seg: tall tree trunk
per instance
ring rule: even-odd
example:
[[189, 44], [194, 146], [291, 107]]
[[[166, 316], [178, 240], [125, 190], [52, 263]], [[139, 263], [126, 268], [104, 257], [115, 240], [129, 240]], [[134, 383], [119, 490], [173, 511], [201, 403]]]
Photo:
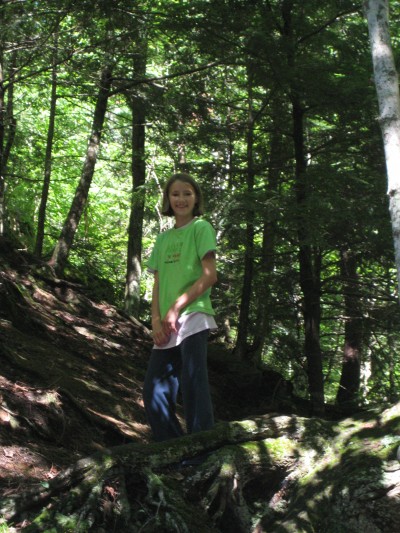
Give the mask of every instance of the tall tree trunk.
[[[133, 95], [131, 100], [132, 120], [132, 187], [131, 208], [129, 224], [126, 283], [125, 290], [125, 312], [138, 317], [140, 305], [140, 290], [142, 243], [143, 221], [145, 201], [145, 193], [144, 189], [146, 168], [145, 159], [145, 134], [146, 102], [139, 89], [137, 93]], [[146, 73], [147, 51], [147, 37], [144, 29], [140, 23], [137, 33], [136, 45], [137, 49], [134, 59], [134, 77], [144, 78]]]
[[312, 246], [308, 229], [309, 217], [307, 206], [308, 194], [308, 186], [307, 163], [304, 142], [304, 111], [301, 101], [301, 97], [295, 76], [296, 68], [296, 42], [293, 34], [292, 19], [293, 0], [284, 0], [282, 4], [282, 15], [284, 23], [283, 34], [286, 39], [288, 68], [292, 74], [289, 91], [292, 105], [293, 135], [295, 158], [295, 187], [297, 207], [297, 232], [299, 244], [299, 252], [300, 284], [303, 295], [304, 339], [304, 348], [307, 361], [308, 387], [314, 413], [319, 414], [324, 411], [324, 389], [322, 359], [320, 344], [320, 322], [321, 316], [320, 293], [320, 285], [321, 255], [320, 251]]
[[389, 0], [368, 0], [363, 4], [368, 24], [375, 83], [379, 108], [379, 121], [382, 133], [387, 172], [389, 205], [393, 235], [398, 286], [400, 291], [400, 107], [399, 78], [391, 44], [389, 29]]
[[310, 243], [308, 227], [307, 198], [308, 193], [307, 166], [304, 147], [303, 110], [296, 95], [292, 95], [293, 115], [293, 132], [295, 152], [296, 199], [298, 212], [297, 223], [297, 231], [299, 243], [299, 252], [300, 284], [303, 295], [304, 338], [304, 345], [307, 362], [308, 389], [315, 414], [324, 412], [324, 392], [322, 358], [320, 343], [320, 321], [321, 317], [320, 296], [321, 290], [320, 286], [321, 254], [318, 249], [314, 249]]
[[67, 260], [87, 199], [94, 172], [96, 162], [101, 139], [103, 124], [107, 108], [107, 104], [112, 83], [112, 71], [110, 67], [106, 65], [101, 75], [100, 86], [95, 109], [91, 136], [90, 137], [86, 156], [80, 181], [76, 190], [73, 201], [58, 241], [49, 264], [53, 267], [58, 275], [62, 275], [66, 264]]
[[3, 64], [2, 57], [0, 57], [0, 236], [3, 236], [5, 231], [5, 183], [5, 179], [3, 167], [4, 155], [4, 142], [5, 134], [4, 120], [5, 116], [4, 103], [5, 90], [4, 92]]
[[362, 328], [362, 317], [361, 300], [357, 293], [358, 285], [357, 263], [355, 255], [350, 250], [342, 251], [340, 260], [341, 276], [343, 281], [344, 291], [345, 315], [346, 316], [345, 329], [345, 335], [343, 356], [341, 377], [336, 399], [339, 404], [347, 404], [351, 405], [357, 398], [360, 386], [360, 375], [363, 331]]
[[[12, 51], [8, 75], [9, 80], [8, 84], [5, 83], [4, 74], [4, 57], [3, 48], [0, 48], [0, 236], [5, 235], [5, 220], [6, 216], [5, 199], [5, 184], [8, 160], [15, 137], [16, 127], [16, 121], [13, 114], [14, 96], [14, 77], [17, 61], [17, 51]], [[7, 93], [7, 104], [5, 97]], [[8, 132], [6, 127], [8, 124]]]
[[281, 169], [282, 147], [282, 136], [278, 127], [278, 120], [281, 120], [280, 106], [275, 103], [273, 112], [272, 135], [270, 146], [270, 154], [268, 170], [268, 179], [265, 186], [267, 198], [266, 205], [265, 219], [263, 227], [263, 234], [258, 287], [260, 288], [257, 292], [258, 302], [256, 325], [253, 345], [256, 361], [261, 361], [262, 354], [265, 342], [271, 330], [269, 312], [271, 300], [270, 287], [270, 276], [273, 270], [275, 261], [274, 253], [275, 251], [275, 241], [276, 225], [275, 216], [270, 206], [277, 191]]
[[257, 312], [255, 332], [251, 352], [253, 355], [253, 361], [257, 364], [261, 362], [264, 347], [266, 339], [271, 331], [271, 327], [269, 319], [270, 299], [270, 274], [272, 273], [274, 265], [274, 249], [275, 225], [274, 221], [267, 218], [263, 225], [262, 236], [262, 243], [260, 263], [260, 269], [257, 278], [257, 283], [258, 287], [257, 294]]
[[5, 121], [8, 126], [7, 137], [4, 146], [2, 161], [2, 169], [1, 174], [5, 177], [7, 170], [8, 162], [15, 137], [17, 123], [14, 114], [14, 79], [17, 68], [18, 51], [14, 50], [11, 54], [10, 67], [9, 65], [8, 74], [9, 82], [7, 88], [7, 100], [5, 116]]
[[54, 47], [52, 59], [52, 83], [50, 105], [49, 125], [48, 127], [46, 147], [45, 162], [43, 187], [42, 188], [41, 200], [38, 213], [38, 220], [37, 233], [34, 253], [40, 258], [42, 255], [47, 203], [50, 185], [52, 165], [52, 154], [55, 126], [55, 122], [57, 99], [57, 69], [58, 47], [58, 34], [56, 33], [54, 40]]
[[247, 138], [247, 160], [246, 183], [246, 192], [248, 196], [248, 200], [245, 207], [246, 217], [245, 249], [244, 260], [244, 271], [240, 305], [238, 325], [238, 333], [235, 350], [239, 357], [253, 362], [254, 353], [249, 350], [248, 343], [249, 321], [250, 309], [252, 290], [254, 263], [254, 209], [249, 205], [249, 201], [252, 197], [254, 186], [254, 179], [255, 173], [253, 159], [254, 135], [254, 117], [252, 97], [252, 83], [250, 75], [249, 77], [249, 108]]
[[[5, 44], [2, 37], [0, 37], [0, 237], [4, 235], [5, 229], [5, 184], [4, 180], [5, 178], [3, 170], [5, 133], [5, 98], [4, 75], [4, 48]], [[0, 10], [0, 21], [1, 27], [4, 27], [5, 18], [3, 10]]]

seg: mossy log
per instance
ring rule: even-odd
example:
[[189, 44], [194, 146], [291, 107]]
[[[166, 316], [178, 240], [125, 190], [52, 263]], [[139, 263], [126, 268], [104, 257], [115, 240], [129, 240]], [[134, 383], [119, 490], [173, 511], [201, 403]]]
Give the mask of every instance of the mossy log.
[[[28, 532], [138, 532], [142, 533], [184, 531], [192, 533], [223, 532], [289, 532], [342, 533], [346, 532], [393, 533], [400, 522], [400, 465], [395, 454], [400, 442], [400, 403], [379, 415], [372, 412], [338, 422], [289, 416], [263, 416], [242, 421], [217, 424], [213, 430], [163, 443], [147, 444], [130, 444], [116, 447], [81, 460], [46, 485], [21, 496], [7, 499], [0, 504], [0, 515], [4, 516], [8, 524], [25, 523], [23, 530]], [[200, 456], [206, 459], [195, 467], [182, 462]]]

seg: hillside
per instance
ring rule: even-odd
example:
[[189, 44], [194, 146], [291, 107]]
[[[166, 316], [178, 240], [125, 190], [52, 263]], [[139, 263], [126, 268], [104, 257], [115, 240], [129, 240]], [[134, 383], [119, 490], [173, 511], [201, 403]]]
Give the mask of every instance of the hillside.
[[[152, 444], [141, 401], [141, 387], [152, 342], [147, 328], [106, 302], [92, 300], [89, 288], [74, 281], [57, 279], [46, 265], [0, 239], [0, 512], [13, 531], [41, 532], [166, 532], [171, 531], [260, 533], [264, 532], [369, 533], [393, 533], [400, 520], [400, 466], [395, 454], [400, 440], [400, 404], [381, 412], [362, 413], [339, 421], [307, 418], [307, 406], [291, 397], [286, 383], [276, 372], [257, 372], [240, 363], [224, 346], [214, 341], [210, 347], [210, 379], [218, 424], [214, 430], [168, 443]], [[176, 469], [183, 459], [207, 453], [204, 464]]]
[[[89, 289], [77, 283], [56, 278], [48, 266], [25, 253], [15, 249], [6, 240], [0, 240], [0, 483], [0, 497], [21, 490], [27, 485], [54, 477], [59, 471], [81, 457], [116, 444], [131, 442], [148, 442], [150, 437], [141, 399], [141, 387], [151, 347], [151, 336], [146, 327], [105, 302], [95, 301], [88, 296]], [[244, 369], [233, 358], [228, 369], [225, 353], [212, 346], [210, 369], [217, 418], [227, 419], [256, 410], [263, 397], [256, 392], [261, 386], [259, 375]], [[244, 394], [238, 394], [238, 386]], [[281, 379], [272, 375], [272, 379]]]
[[1, 363], [0, 382], [1, 386], [0, 407], [1, 456], [0, 473], [1, 493], [12, 491], [28, 483], [49, 478], [78, 458], [112, 444], [133, 441], [146, 441], [149, 437], [141, 402], [141, 383], [150, 347], [150, 334], [143, 325], [123, 315], [114, 307], [103, 302], [95, 302], [88, 297], [84, 287], [54, 277], [44, 264], [39, 264], [27, 255], [12, 249], [6, 242], [2, 242], [0, 252], [0, 353]]

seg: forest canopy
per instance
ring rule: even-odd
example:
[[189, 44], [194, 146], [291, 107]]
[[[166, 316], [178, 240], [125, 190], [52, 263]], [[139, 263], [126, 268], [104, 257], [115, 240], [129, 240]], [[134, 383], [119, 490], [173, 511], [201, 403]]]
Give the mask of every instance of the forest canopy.
[[[58, 275], [85, 282], [96, 297], [111, 302], [143, 321], [148, 321], [152, 279], [145, 267], [155, 236], [172, 222], [160, 214], [160, 195], [163, 183], [177, 170], [189, 171], [201, 182], [206, 201], [206, 217], [217, 230], [219, 283], [214, 292], [219, 337], [251, 366], [268, 365], [292, 382], [294, 395], [311, 399], [314, 410], [321, 411], [326, 402], [352, 406], [398, 400], [400, 375], [396, 359], [399, 341], [399, 310], [382, 145], [366, 23], [360, 3], [344, 0], [323, 2], [286, 0], [102, 1], [50, 0], [45, 2], [4, 0], [0, 4], [0, 234], [54, 267]], [[394, 50], [399, 50], [400, 3], [394, 0], [391, 4], [391, 25]]]

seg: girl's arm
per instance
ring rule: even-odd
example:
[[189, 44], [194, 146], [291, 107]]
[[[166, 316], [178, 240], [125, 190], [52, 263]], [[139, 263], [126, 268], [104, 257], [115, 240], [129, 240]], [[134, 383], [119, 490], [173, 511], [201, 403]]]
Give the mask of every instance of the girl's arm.
[[164, 331], [164, 327], [161, 319], [159, 305], [159, 278], [157, 270], [154, 274], [154, 282], [152, 294], [151, 312], [152, 318], [152, 326], [153, 338], [156, 345], [161, 346], [168, 342], [169, 335]]
[[176, 324], [180, 311], [189, 304], [195, 300], [209, 288], [217, 282], [217, 276], [215, 254], [214, 252], [208, 252], [203, 258], [201, 262], [202, 266], [202, 274], [190, 288], [186, 292], [179, 296], [175, 303], [170, 308], [162, 321], [165, 333], [176, 332]]

